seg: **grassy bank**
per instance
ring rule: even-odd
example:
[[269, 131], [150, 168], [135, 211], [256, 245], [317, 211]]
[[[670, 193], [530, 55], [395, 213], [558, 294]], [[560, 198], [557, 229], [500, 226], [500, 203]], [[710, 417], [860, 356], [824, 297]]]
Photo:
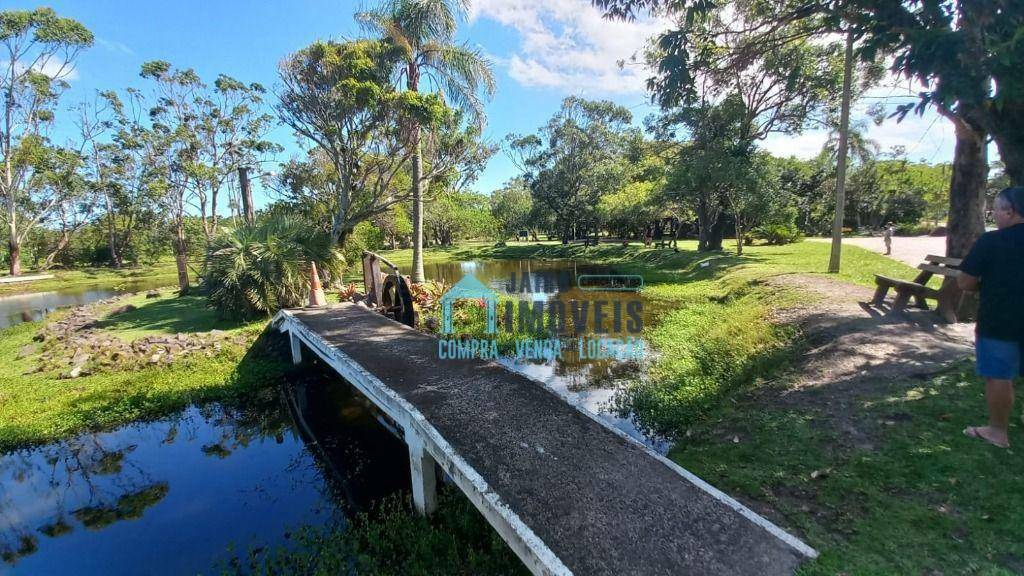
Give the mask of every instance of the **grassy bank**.
[[228, 330], [231, 336], [216, 353], [184, 355], [169, 365], [147, 365], [138, 369], [105, 371], [73, 378], [57, 370], [40, 370], [39, 347], [34, 340], [42, 327], [42, 322], [21, 324], [0, 332], [0, 429], [0, 451], [57, 439], [85, 430], [107, 429], [139, 419], [160, 416], [192, 403], [240, 398], [278, 379], [288, 365], [259, 352], [261, 347], [250, 348], [262, 330], [263, 323], [229, 324], [218, 322], [202, 297], [134, 299], [139, 309], [100, 320], [104, 335], [129, 340], [147, 336], [205, 332], [214, 328]]
[[[679, 438], [694, 424], [707, 418], [730, 396], [778, 372], [799, 348], [799, 336], [793, 327], [774, 324], [770, 318], [775, 309], [814, 298], [807, 294], [767, 283], [771, 277], [788, 274], [823, 274], [828, 261], [829, 244], [806, 242], [783, 246], [749, 246], [741, 257], [732, 252], [697, 253], [695, 241], [683, 241], [679, 251], [607, 244], [593, 247], [555, 243], [514, 243], [499, 247], [481, 244], [427, 252], [427, 260], [520, 259], [574, 259], [612, 266], [617, 272], [643, 275], [646, 285], [643, 296], [655, 312], [653, 324], [644, 327], [645, 340], [655, 349], [654, 359], [644, 377], [631, 384], [616, 400], [619, 410], [632, 413], [642, 428], [659, 435]], [[911, 267], [857, 247], [845, 247], [843, 271], [833, 278], [871, 287], [875, 273], [911, 278], [916, 273]], [[412, 256], [408, 250], [384, 254], [401, 266]]]
[[[1024, 463], [1015, 450], [1000, 450], [963, 436], [961, 430], [984, 420], [983, 386], [965, 365], [935, 378], [896, 383], [849, 415], [868, 439], [854, 447], [822, 423], [835, 416], [828, 413], [828, 389], [804, 393], [799, 407], [773, 407], [754, 397], [744, 398], [718, 412], [715, 420], [696, 427], [690, 437], [676, 446], [670, 457], [728, 493], [752, 500], [823, 553], [800, 572], [811, 575], [850, 574], [1018, 574], [1024, 571]], [[1012, 419], [1011, 439], [1021, 442], [1019, 419]]]
[[[553, 244], [474, 247], [452, 253], [456, 258], [575, 258], [614, 266], [619, 271], [643, 274], [648, 284], [646, 296], [665, 310], [644, 335], [660, 355], [644, 380], [633, 385], [623, 402], [650, 428], [678, 437], [670, 458], [795, 533], [821, 552], [820, 558], [803, 566], [801, 574], [1024, 574], [1024, 462], [1015, 456], [1019, 448], [1002, 451], [961, 435], [962, 428], [984, 421], [983, 386], [967, 366], [953, 366], [937, 377], [900, 381], [878, 381], [858, 391], [860, 400], [838, 414], [830, 388], [789, 391], [784, 402], [771, 401], [789, 384], [787, 372], [778, 370], [801, 348], [799, 336], [791, 327], [772, 325], [771, 310], [809, 299], [809, 295], [765, 282], [773, 276], [792, 273], [821, 274], [828, 260], [828, 244], [804, 243], [790, 246], [749, 248], [745, 256], [647, 250], [634, 246], [567, 247]], [[916, 273], [910, 267], [858, 248], [844, 249], [844, 268], [838, 279], [871, 288], [875, 272], [909, 279]], [[1024, 443], [1017, 414], [1011, 424], [1011, 442]], [[857, 429], [858, 442], [851, 441], [847, 429]]]
[[[154, 264], [128, 268], [116, 269], [105, 267], [86, 268], [71, 270], [48, 270], [45, 274], [53, 274], [54, 278], [28, 282], [20, 282], [8, 284], [0, 284], [0, 295], [63, 290], [86, 289], [99, 286], [110, 287], [120, 287], [136, 285], [157, 286], [177, 284], [177, 274], [174, 260], [163, 260]], [[24, 275], [31, 275], [35, 272], [25, 272]]]

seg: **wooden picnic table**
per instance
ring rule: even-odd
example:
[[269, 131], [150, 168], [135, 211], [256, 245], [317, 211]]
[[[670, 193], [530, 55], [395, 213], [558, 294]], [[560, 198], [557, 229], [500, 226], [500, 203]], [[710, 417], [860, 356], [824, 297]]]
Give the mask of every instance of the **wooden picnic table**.
[[[919, 274], [911, 281], [875, 274], [877, 288], [873, 300], [874, 305], [881, 306], [890, 288], [897, 292], [889, 313], [899, 312], [905, 309], [912, 298], [917, 308], [928, 309], [926, 299], [933, 299], [937, 301], [937, 313], [949, 322], [957, 322], [957, 313], [963, 293], [958, 288], [955, 281], [960, 272], [961, 259], [934, 255], [928, 255], [922, 263], [917, 266]], [[936, 275], [945, 277], [941, 288], [934, 288], [927, 285], [931, 278]]]

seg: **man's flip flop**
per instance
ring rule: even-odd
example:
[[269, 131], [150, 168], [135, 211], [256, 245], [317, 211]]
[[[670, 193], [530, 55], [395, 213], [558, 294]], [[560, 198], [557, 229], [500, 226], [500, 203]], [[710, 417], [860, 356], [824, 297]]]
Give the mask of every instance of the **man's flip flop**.
[[998, 443], [984, 436], [979, 432], [979, 428], [971, 426], [964, 429], [963, 432], [965, 436], [972, 438], [980, 439], [994, 446], [1001, 448], [1009, 448], [1009, 443]]

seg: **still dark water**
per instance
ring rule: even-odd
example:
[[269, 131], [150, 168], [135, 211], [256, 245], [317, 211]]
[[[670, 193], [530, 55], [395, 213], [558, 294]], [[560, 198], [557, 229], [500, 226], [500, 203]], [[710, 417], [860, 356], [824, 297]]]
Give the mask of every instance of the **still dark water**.
[[[215, 405], [190, 408], [172, 417], [151, 422], [133, 424], [109, 433], [82, 435], [67, 441], [0, 456], [0, 574], [181, 574], [214, 573], [231, 558], [230, 549], [244, 556], [247, 550], [288, 544], [289, 530], [302, 525], [344, 524], [347, 515], [410, 485], [405, 446], [379, 423], [375, 412], [343, 384], [314, 368], [285, 395], [246, 409]], [[312, 444], [303, 434], [311, 430], [320, 441]], [[293, 407], [302, 407], [300, 417], [292, 418]]]
[[4, 296], [0, 296], [0, 330], [24, 322], [38, 321], [57, 309], [84, 305], [120, 294], [148, 290], [165, 286], [166, 281], [156, 283], [148, 282], [128, 283], [114, 287], [108, 286], [98, 286]]
[[[593, 413], [609, 424], [662, 453], [667, 453], [670, 444], [658, 438], [649, 437], [637, 427], [631, 417], [617, 414], [612, 403], [619, 388], [639, 375], [645, 368], [645, 361], [583, 360], [568, 352], [561, 358], [546, 360], [505, 357], [500, 361], [505, 366], [543, 383], [571, 403], [576, 404]], [[604, 275], [617, 273], [614, 267], [569, 260], [540, 261], [536, 260], [487, 260], [483, 261], [428, 263], [424, 266], [425, 275], [432, 280], [442, 280], [450, 286], [469, 274], [501, 293], [550, 297], [554, 294], [570, 291], [577, 286], [577, 278], [582, 275]], [[645, 326], [652, 324], [665, 310], [641, 296]], [[524, 289], [524, 278], [529, 281]]]
[[[372, 405], [325, 368], [311, 362], [308, 369], [255, 406], [243, 408], [219, 405], [195, 406], [166, 419], [133, 424], [108, 433], [89, 434], [37, 448], [0, 455], [0, 574], [214, 574], [235, 555], [249, 550], [290, 544], [289, 531], [301, 525], [345, 524], [346, 518], [388, 495], [410, 489], [407, 450]], [[507, 366], [535, 379], [618, 428], [663, 452], [669, 446], [644, 436], [628, 418], [615, 414], [610, 405], [617, 389], [644, 369], [641, 362], [583, 361], [571, 356], [548, 361], [504, 359]], [[469, 273], [500, 291], [508, 291], [515, 277], [515, 291], [522, 293], [523, 278], [529, 278], [527, 292], [541, 294], [572, 289], [577, 275], [614, 273], [610, 268], [563, 261], [489, 261], [426, 265], [427, 277], [453, 284]], [[98, 300], [118, 293], [114, 290], [95, 290], [57, 296], [41, 295], [20, 308], [40, 311]], [[0, 299], [0, 322], [9, 308], [11, 300]], [[123, 291], [139, 291], [150, 287], [131, 286]], [[657, 311], [645, 309], [647, 319]]]
[[[477, 279], [501, 292], [521, 292], [522, 280], [527, 277], [530, 281], [530, 292], [547, 293], [566, 290], [572, 288], [578, 275], [589, 274], [604, 274], [613, 273], [613, 268], [569, 260], [544, 261], [540, 260], [487, 260], [481, 261], [430, 263], [424, 264], [424, 273], [429, 280], [441, 280], [450, 286], [469, 274], [474, 275]], [[515, 286], [509, 285], [514, 281]]]

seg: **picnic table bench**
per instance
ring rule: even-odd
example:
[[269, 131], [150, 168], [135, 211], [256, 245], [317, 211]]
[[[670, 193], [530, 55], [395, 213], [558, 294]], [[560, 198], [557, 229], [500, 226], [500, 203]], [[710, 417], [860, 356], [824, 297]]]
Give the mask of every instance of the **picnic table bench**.
[[926, 285], [935, 274], [955, 279], [960, 273], [959, 269], [962, 259], [932, 255], [928, 255], [923, 263], [916, 266], [920, 273], [911, 281], [875, 274], [877, 288], [872, 303], [877, 306], [881, 306], [890, 289], [894, 289], [896, 294], [889, 313], [898, 312], [904, 309], [912, 298], [917, 308], [928, 309], [926, 299], [933, 299], [937, 301], [937, 312], [948, 321], [956, 322], [956, 313], [959, 303], [954, 301], [961, 294], [954, 283], [946, 282], [938, 289]]

